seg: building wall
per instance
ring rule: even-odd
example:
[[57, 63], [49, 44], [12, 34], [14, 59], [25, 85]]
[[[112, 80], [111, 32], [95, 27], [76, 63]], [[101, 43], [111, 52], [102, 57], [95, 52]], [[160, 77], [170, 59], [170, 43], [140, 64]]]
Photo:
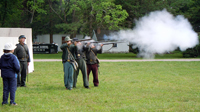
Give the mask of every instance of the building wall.
[[[123, 42], [125, 43], [117, 43], [117, 47], [112, 47], [112, 44], [104, 45], [102, 48], [102, 53], [125, 53], [129, 52], [129, 48], [128, 44], [130, 43], [127, 42]], [[62, 37], [65, 37], [66, 35], [62, 34], [54, 34], [53, 37], [53, 42], [57, 44], [58, 46], [58, 51], [62, 51], [60, 48], [60, 47], [62, 44]], [[48, 34], [44, 34], [46, 35], [38, 35], [36, 39], [34, 39], [34, 42], [45, 43], [49, 43], [50, 41], [50, 35]], [[76, 38], [83, 39], [83, 35], [77, 35]], [[69, 36], [68, 34], [67, 37], [68, 36]]]
[[[46, 43], [46, 44], [50, 43], [50, 35], [49, 34], [45, 34], [43, 35], [38, 35], [36, 39], [34, 39], [34, 42], [39, 43]], [[54, 34], [53, 37], [53, 42], [58, 45], [58, 51], [61, 51], [60, 47], [62, 44], [62, 37], [65, 37], [70, 35], [58, 34]], [[84, 37], [81, 35], [77, 35], [77, 39], [78, 38], [80, 39]]]
[[18, 42], [18, 38], [20, 35], [24, 35], [26, 36], [26, 40], [25, 42], [28, 46], [30, 54], [31, 61], [28, 68], [29, 68], [29, 73], [34, 71], [33, 55], [32, 42], [32, 29], [30, 28], [0, 28], [0, 44], [1, 42], [0, 47], [0, 56], [3, 55], [3, 50], [5, 43], [9, 43], [8, 42], [13, 44], [15, 45], [20, 42]]
[[104, 45], [102, 48], [102, 53], [128, 53], [129, 52], [129, 48], [128, 44], [130, 44], [128, 42], [125, 42], [121, 43], [117, 43], [117, 47], [112, 47], [112, 44]]

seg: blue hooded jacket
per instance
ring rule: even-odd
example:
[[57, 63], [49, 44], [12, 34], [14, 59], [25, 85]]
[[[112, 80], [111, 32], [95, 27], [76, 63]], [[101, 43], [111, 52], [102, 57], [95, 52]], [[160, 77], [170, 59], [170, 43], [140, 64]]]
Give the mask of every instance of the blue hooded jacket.
[[1, 56], [0, 61], [1, 77], [4, 78], [13, 78], [17, 77], [17, 75], [20, 71], [20, 66], [19, 62], [17, 58], [14, 54], [10, 53], [5, 53]]

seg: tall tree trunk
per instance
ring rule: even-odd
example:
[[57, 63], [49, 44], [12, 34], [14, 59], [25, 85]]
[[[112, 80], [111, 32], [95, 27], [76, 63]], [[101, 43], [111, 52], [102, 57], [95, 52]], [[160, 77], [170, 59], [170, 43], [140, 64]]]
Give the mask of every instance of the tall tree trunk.
[[[75, 13], [77, 11], [73, 10], [72, 21], [72, 23], [76, 22], [76, 18]], [[76, 30], [73, 30], [70, 37], [72, 38], [76, 37]]]
[[92, 24], [92, 15], [90, 15], [89, 20], [89, 34], [92, 39], [92, 33], [93, 29]]
[[[50, 43], [53, 43], [53, 27], [52, 14], [52, 9], [50, 7]], [[50, 5], [51, 7], [52, 5], [52, 4], [51, 0], [49, 0], [50, 2], [49, 1]]]
[[101, 32], [101, 31], [100, 27], [97, 27], [97, 34], [100, 34]]
[[[32, 14], [32, 15], [30, 23], [34, 22], [33, 21], [33, 19], [35, 11], [34, 8], [31, 14]], [[34, 7], [35, 5], [35, 0], [34, 1]]]
[[63, 17], [66, 22], [66, 15], [63, 7], [61, 6], [63, 5], [62, 0], [60, 0], [60, 3], [61, 11], [64, 17]]
[[[4, 26], [6, 20], [7, 12], [8, 11], [4, 11], [3, 15], [2, 13], [3, 17], [2, 22], [2, 26]], [[4, 8], [5, 6], [5, 10], [7, 10], [7, 2], [9, 1], [5, 1]]]

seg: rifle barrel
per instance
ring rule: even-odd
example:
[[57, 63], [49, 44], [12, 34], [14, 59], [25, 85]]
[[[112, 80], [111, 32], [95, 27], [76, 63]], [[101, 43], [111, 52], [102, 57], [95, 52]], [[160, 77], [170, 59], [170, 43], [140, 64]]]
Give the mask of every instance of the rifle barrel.
[[96, 41], [92, 41], [94, 42], [89, 42], [92, 43], [100, 43]]
[[113, 42], [111, 43], [101, 43], [104, 45], [113, 44], [117, 44]]
[[93, 39], [81, 39], [77, 41], [81, 41], [80, 42], [82, 41], [86, 41], [91, 40]]

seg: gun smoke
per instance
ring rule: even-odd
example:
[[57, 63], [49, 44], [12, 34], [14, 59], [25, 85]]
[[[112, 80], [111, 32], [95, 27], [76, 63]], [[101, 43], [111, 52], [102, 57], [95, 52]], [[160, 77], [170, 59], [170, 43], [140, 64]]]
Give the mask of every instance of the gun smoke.
[[152, 12], [136, 21], [136, 25], [133, 29], [127, 30], [121, 30], [106, 37], [107, 39], [114, 40], [123, 41], [127, 41], [133, 44], [133, 48], [139, 47], [138, 48], [140, 52], [138, 55], [139, 57], [150, 58], [154, 58], [154, 54], [156, 53], [158, 54], [162, 54], [173, 51], [178, 48], [182, 51], [184, 51], [188, 48], [192, 48], [193, 47], [199, 43], [198, 39], [198, 35], [193, 29], [191, 25], [188, 20], [181, 15], [179, 15], [175, 17], [164, 9], [164, 10], [160, 11], [156, 11]]

